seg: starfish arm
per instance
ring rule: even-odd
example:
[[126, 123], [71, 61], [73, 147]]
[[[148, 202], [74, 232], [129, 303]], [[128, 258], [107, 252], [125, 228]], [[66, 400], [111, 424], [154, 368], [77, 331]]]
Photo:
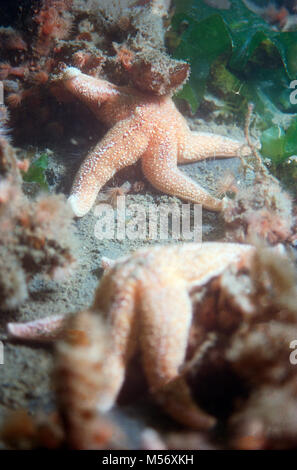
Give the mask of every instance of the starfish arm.
[[87, 157], [81, 166], [77, 174], [68, 200], [76, 216], [81, 217], [89, 211], [95, 202], [98, 193], [104, 184], [119, 170], [136, 162], [145, 150], [148, 144], [148, 140], [140, 125], [132, 118], [120, 122], [112, 128], [95, 148]]
[[141, 296], [140, 319], [140, 328], [143, 333], [140, 338], [144, 365], [149, 382], [153, 392], [161, 388], [173, 379], [177, 377], [179, 368], [184, 362], [192, 314], [191, 302], [185, 286], [178, 282], [174, 282], [173, 278], [169, 277], [169, 279], [158, 279], [158, 285], [150, 283], [143, 291]]
[[178, 156], [178, 163], [187, 163], [213, 157], [217, 158], [236, 157], [243, 155], [247, 155], [251, 153], [250, 149], [246, 144], [224, 136], [210, 133], [201, 133], [191, 132], [190, 130], [186, 130], [182, 140], [183, 140]]
[[195, 182], [180, 171], [177, 167], [176, 152], [168, 139], [165, 144], [151, 146], [142, 159], [142, 168], [145, 176], [154, 187], [165, 193], [173, 195], [194, 203], [201, 204], [207, 209], [219, 212], [222, 208], [222, 201], [212, 196]]
[[65, 431], [65, 436], [68, 446], [73, 449], [100, 449], [106, 441], [106, 435], [117, 433], [110, 420], [105, 418], [98, 411], [96, 406], [102, 383], [106, 378], [101, 372], [105, 360], [106, 348], [108, 344], [108, 328], [103, 318], [86, 309], [71, 318], [66, 328], [70, 333], [57, 343], [55, 350], [53, 377], [53, 384], [56, 394], [56, 400]]
[[57, 315], [55, 316], [47, 317], [42, 319], [36, 320], [30, 322], [20, 323], [8, 323], [7, 328], [8, 333], [10, 338], [13, 339], [25, 341], [50, 342], [59, 338], [64, 334], [68, 319], [66, 315]]
[[184, 283], [179, 281], [175, 283], [170, 275], [168, 279], [164, 278], [158, 279], [158, 284], [145, 289], [141, 297], [140, 318], [140, 326], [142, 333], [140, 337], [144, 367], [151, 389], [159, 401], [169, 414], [183, 424], [198, 429], [206, 429], [213, 425], [215, 420], [198, 408], [191, 396], [190, 390], [183, 377], [179, 377], [179, 369], [184, 362], [192, 316], [192, 308], [189, 296]]
[[188, 385], [183, 377], [178, 377], [162, 389], [157, 395], [157, 399], [159, 403], [170, 416], [183, 425], [200, 431], [209, 429], [215, 425], [216, 419], [199, 408], [193, 399]]
[[113, 407], [124, 381], [127, 363], [128, 363], [136, 348], [136, 327], [135, 316], [136, 312], [135, 303], [135, 281], [130, 279], [125, 276], [116, 283], [113, 283], [113, 274], [112, 270], [103, 278], [97, 293], [92, 310], [95, 315], [104, 313], [110, 333], [107, 336], [107, 347], [105, 353], [105, 359], [102, 365], [101, 373], [105, 379], [101, 381], [100, 389], [98, 391], [97, 409], [102, 412], [106, 412]]
[[86, 104], [96, 113], [98, 110], [101, 104], [108, 100], [119, 96], [120, 92], [117, 87], [109, 82], [83, 74], [79, 69], [72, 67], [67, 67], [62, 76], [64, 87]]

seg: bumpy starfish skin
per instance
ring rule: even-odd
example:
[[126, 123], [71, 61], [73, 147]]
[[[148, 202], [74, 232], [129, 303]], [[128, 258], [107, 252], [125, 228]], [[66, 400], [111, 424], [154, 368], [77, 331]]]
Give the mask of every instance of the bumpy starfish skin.
[[98, 399], [97, 404], [99, 411], [105, 412], [113, 406], [123, 383], [128, 362], [132, 355], [140, 348], [142, 355], [143, 365], [151, 390], [161, 402], [165, 410], [177, 420], [185, 425], [201, 429], [208, 428], [214, 424], [214, 419], [200, 410], [192, 399], [190, 391], [184, 379], [179, 373], [181, 367], [184, 363], [192, 317], [190, 294], [191, 288], [202, 286], [221, 274], [230, 265], [244, 264], [254, 250], [251, 246], [229, 243], [205, 243], [201, 245], [193, 244], [155, 247], [136, 251], [135, 253], [112, 264], [105, 261], [106, 270], [97, 290], [93, 305], [89, 311], [97, 316], [103, 313], [109, 327], [108, 346], [100, 372], [107, 380], [101, 380], [97, 395]]
[[142, 93], [132, 88], [116, 86], [104, 80], [91, 77], [82, 73], [77, 69], [70, 67], [65, 70], [62, 78], [65, 88], [87, 104], [101, 122], [106, 124], [111, 129], [84, 160], [75, 179], [69, 200], [74, 212], [78, 216], [83, 216], [90, 210], [102, 186], [119, 170], [134, 163], [141, 157], [144, 174], [154, 187], [165, 193], [196, 203], [201, 203], [205, 208], [217, 211], [222, 209], [222, 201], [213, 197], [196, 183], [180, 171], [177, 167], [177, 163], [187, 163], [211, 157], [236, 157], [242, 149], [242, 143], [223, 136], [207, 133], [197, 133], [191, 132], [184, 118], [177, 109], [169, 96], [161, 97]]

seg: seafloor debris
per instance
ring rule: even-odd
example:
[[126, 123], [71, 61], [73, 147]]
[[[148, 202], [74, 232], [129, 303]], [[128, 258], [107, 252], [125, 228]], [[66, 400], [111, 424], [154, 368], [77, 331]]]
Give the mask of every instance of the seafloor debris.
[[260, 240], [264, 240], [270, 244], [287, 243], [295, 244], [297, 235], [296, 225], [297, 220], [293, 205], [292, 199], [288, 193], [283, 190], [279, 181], [269, 173], [259, 153], [256, 145], [252, 140], [250, 136], [249, 130], [253, 109], [253, 105], [249, 103], [245, 126], [245, 135], [247, 143], [252, 152], [250, 157], [241, 157], [241, 162], [245, 176], [248, 170], [253, 176], [251, 181], [240, 189], [238, 186], [233, 189], [234, 199], [229, 199], [224, 209], [223, 216], [226, 223], [226, 239], [230, 241], [246, 242], [258, 237]]
[[29, 200], [22, 191], [18, 160], [13, 149], [5, 138], [0, 138], [0, 145], [0, 269], [0, 296], [1, 302], [0, 306], [2, 310], [18, 307], [28, 296], [27, 285], [34, 275], [38, 273], [48, 275], [54, 279], [59, 280], [69, 273], [74, 263], [74, 257], [72, 253], [72, 246], [74, 242], [70, 231], [73, 215], [62, 196], [42, 194], [34, 201]]

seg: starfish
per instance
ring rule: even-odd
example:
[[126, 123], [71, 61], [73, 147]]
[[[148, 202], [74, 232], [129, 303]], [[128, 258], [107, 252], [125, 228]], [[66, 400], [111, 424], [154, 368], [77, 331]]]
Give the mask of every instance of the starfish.
[[191, 132], [184, 118], [173, 103], [171, 96], [159, 96], [143, 93], [131, 87], [120, 87], [102, 79], [89, 76], [72, 67], [67, 67], [64, 72], [61, 79], [65, 88], [85, 103], [94, 113], [99, 120], [109, 127], [109, 131], [84, 160], [76, 176], [69, 199], [70, 204], [76, 216], [82, 217], [91, 209], [102, 186], [119, 170], [134, 163], [141, 158], [144, 175], [154, 187], [163, 192], [194, 203], [199, 203], [209, 210], [220, 211], [223, 206], [222, 200], [215, 198], [177, 168], [177, 163], [188, 163], [211, 157], [232, 157], [239, 156], [239, 152], [246, 154], [251, 152], [241, 142], [220, 135]]
[[[96, 393], [98, 410], [103, 413], [111, 409], [115, 403], [124, 381], [126, 368], [132, 356], [140, 349], [142, 354], [142, 362], [151, 391], [167, 412], [177, 420], [187, 426], [206, 430], [214, 424], [215, 419], [199, 409], [191, 396], [190, 390], [183, 376], [180, 372], [185, 360], [192, 318], [192, 308], [190, 294], [193, 289], [200, 288], [221, 275], [230, 265], [238, 267], [245, 266], [254, 248], [248, 245], [229, 243], [209, 242], [201, 245], [192, 243], [182, 245], [160, 246], [139, 250], [129, 256], [119, 259], [112, 263], [104, 259], [105, 271], [96, 292], [93, 304], [87, 313], [95, 317], [105, 318], [107, 327], [101, 335], [89, 330], [84, 332], [89, 341], [83, 342], [92, 352], [86, 359], [87, 353], [82, 350], [84, 370], [88, 361], [94, 364], [94, 370], [101, 376]], [[72, 358], [77, 361], [80, 345], [71, 344], [76, 351], [72, 350], [63, 367], [61, 355], [58, 361], [62, 370], [68, 368], [76, 369], [78, 362], [71, 364]], [[18, 329], [10, 323], [9, 330], [13, 337], [22, 338], [22, 332], [30, 338], [26, 325], [19, 325]], [[81, 312], [75, 317], [75, 326], [68, 324], [70, 331], [83, 329], [85, 312]], [[97, 341], [100, 347], [108, 340], [103, 357], [94, 358]], [[53, 330], [61, 334], [62, 317], [53, 317]], [[53, 339], [49, 320], [44, 322], [45, 332]], [[44, 339], [41, 322], [37, 321], [36, 332]], [[70, 376], [81, 377], [80, 370]], [[92, 348], [92, 337], [96, 339]], [[30, 323], [31, 333], [32, 338], [32, 323]]]

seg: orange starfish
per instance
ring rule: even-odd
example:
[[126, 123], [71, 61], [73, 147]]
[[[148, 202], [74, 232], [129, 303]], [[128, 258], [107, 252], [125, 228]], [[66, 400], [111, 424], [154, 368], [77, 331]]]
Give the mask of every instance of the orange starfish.
[[91, 209], [102, 186], [119, 170], [134, 163], [141, 157], [143, 173], [153, 186], [161, 191], [195, 203], [199, 203], [209, 210], [218, 211], [222, 209], [222, 201], [212, 196], [177, 168], [177, 163], [187, 163], [211, 157], [236, 157], [242, 148], [242, 143], [216, 134], [191, 132], [185, 120], [174, 104], [170, 96], [158, 96], [142, 93], [133, 88], [116, 86], [104, 80], [89, 76], [70, 66], [64, 72], [62, 78], [65, 88], [86, 103], [100, 121], [104, 122], [110, 129], [103, 139], [99, 142], [82, 163], [74, 182], [69, 200], [75, 214], [80, 217], [84, 215]]
[[[238, 266], [244, 263], [254, 251], [253, 247], [239, 244], [210, 242], [201, 245], [191, 244], [153, 247], [136, 251], [131, 255], [111, 263], [105, 259], [104, 263], [106, 270], [97, 290], [93, 304], [87, 314], [103, 315], [107, 321], [104, 330], [95, 332], [83, 331], [88, 339], [86, 343], [92, 352], [87, 358], [85, 352], [79, 350], [80, 342], [69, 355], [63, 369], [62, 356], [58, 357], [59, 366], [65, 371], [66, 367], [74, 369], [79, 353], [84, 355], [84, 369], [88, 361], [97, 365], [94, 369], [99, 376], [97, 389], [97, 409], [102, 412], [109, 410], [114, 404], [124, 381], [126, 368], [130, 359], [137, 349], [141, 349], [144, 369], [152, 392], [161, 402], [164, 409], [178, 421], [188, 426], [202, 429], [212, 426], [216, 420], [198, 408], [191, 396], [190, 390], [179, 370], [184, 363], [192, 319], [191, 290], [205, 285], [215, 278], [220, 276], [229, 265]], [[26, 339], [45, 339], [44, 329], [51, 340], [53, 336], [49, 319], [28, 324], [9, 324], [9, 331], [12, 337]], [[83, 323], [86, 312], [81, 312], [75, 318], [75, 330], [84, 330]], [[62, 317], [53, 317], [53, 327], [60, 335], [63, 322]], [[103, 342], [108, 343], [102, 358], [96, 355], [97, 348], [102, 349]], [[81, 377], [80, 371], [76, 371], [74, 376]], [[70, 332], [74, 326], [70, 324]], [[76, 389], [81, 387], [77, 384]]]

